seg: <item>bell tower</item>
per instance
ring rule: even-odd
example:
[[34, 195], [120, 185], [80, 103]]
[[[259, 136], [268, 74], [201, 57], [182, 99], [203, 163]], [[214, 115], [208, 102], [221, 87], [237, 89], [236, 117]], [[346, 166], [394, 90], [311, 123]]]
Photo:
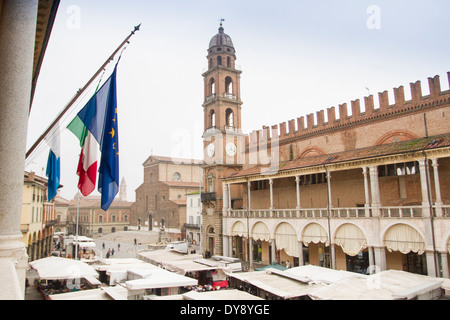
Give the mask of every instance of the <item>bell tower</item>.
[[202, 75], [204, 79], [204, 101], [203, 105], [204, 121], [203, 146], [204, 146], [203, 183], [204, 188], [201, 199], [203, 207], [202, 226], [202, 250], [205, 255], [223, 255], [222, 220], [222, 212], [224, 201], [227, 201], [226, 205], [238, 204], [243, 199], [238, 199], [240, 190], [226, 191], [231, 197], [223, 198], [223, 186], [220, 179], [228, 176], [242, 169], [242, 158], [245, 141], [245, 137], [242, 133], [241, 126], [241, 107], [240, 76], [242, 72], [236, 66], [236, 53], [231, 37], [224, 33], [224, 29], [221, 23], [217, 34], [210, 40], [207, 57], [208, 69]]

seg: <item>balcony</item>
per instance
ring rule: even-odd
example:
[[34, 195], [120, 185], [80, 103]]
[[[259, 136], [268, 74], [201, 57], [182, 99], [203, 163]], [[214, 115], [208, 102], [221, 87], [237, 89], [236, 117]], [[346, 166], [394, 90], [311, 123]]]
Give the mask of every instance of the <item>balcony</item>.
[[214, 192], [202, 192], [201, 195], [201, 201], [204, 202], [212, 201], [216, 201], [216, 193]]
[[199, 224], [189, 223], [185, 223], [184, 226], [185, 229], [196, 229], [200, 230], [200, 226], [201, 227]]
[[44, 228], [48, 228], [57, 224], [58, 220], [56, 219], [52, 220], [50, 220], [46, 222], [45, 221]]
[[[372, 208], [368, 207], [346, 207], [344, 208], [312, 208], [290, 209], [253, 209], [249, 211], [245, 210], [229, 210], [226, 215], [231, 218], [272, 218], [293, 219], [316, 218], [327, 218], [329, 213], [330, 218], [369, 218], [375, 215]], [[423, 208], [422, 206], [393, 206], [387, 207], [383, 206], [378, 208], [381, 218], [420, 218], [424, 217]], [[450, 206], [446, 205], [438, 207], [433, 207], [434, 216], [450, 217]], [[438, 208], [440, 213], [436, 213]]]
[[233, 100], [237, 100], [236, 95], [229, 93], [225, 92], [227, 93], [224, 93], [224, 98]]

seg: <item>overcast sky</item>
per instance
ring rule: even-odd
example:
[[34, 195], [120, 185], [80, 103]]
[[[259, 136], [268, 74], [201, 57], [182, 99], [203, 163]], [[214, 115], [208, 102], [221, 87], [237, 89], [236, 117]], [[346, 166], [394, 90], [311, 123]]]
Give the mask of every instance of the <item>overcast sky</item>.
[[[377, 93], [387, 90], [393, 103], [393, 87], [405, 86], [406, 99], [410, 98], [409, 83], [421, 80], [423, 95], [429, 94], [427, 78], [441, 75], [441, 90], [449, 90], [447, 73], [450, 69], [449, 58], [450, 2], [446, 0], [411, 0], [381, 1], [373, 0], [321, 1], [291, 0], [266, 1], [244, 0], [127, 0], [62, 0], [58, 12], [42, 67], [29, 120], [28, 147], [32, 145], [75, 94], [90, 78], [136, 25], [142, 23], [141, 30], [133, 36], [118, 65], [118, 110], [120, 149], [120, 175], [126, 179], [129, 202], [135, 200], [135, 190], [143, 181], [143, 163], [151, 154], [202, 159], [203, 107], [203, 79], [201, 75], [207, 66], [206, 58], [209, 41], [218, 32], [219, 20], [223, 18], [225, 33], [232, 37], [241, 71], [242, 128], [245, 133], [261, 129], [263, 125], [274, 125], [331, 107], [373, 94], [377, 105]], [[60, 195], [72, 200], [77, 191], [76, 170], [80, 148], [77, 140], [71, 132], [61, 129], [61, 182], [64, 186]], [[26, 168], [44, 176], [49, 147], [43, 144], [39, 151], [29, 160]], [[62, 121], [61, 125], [64, 129], [93, 93], [98, 80]], [[113, 62], [107, 70], [103, 81], [112, 73]]]

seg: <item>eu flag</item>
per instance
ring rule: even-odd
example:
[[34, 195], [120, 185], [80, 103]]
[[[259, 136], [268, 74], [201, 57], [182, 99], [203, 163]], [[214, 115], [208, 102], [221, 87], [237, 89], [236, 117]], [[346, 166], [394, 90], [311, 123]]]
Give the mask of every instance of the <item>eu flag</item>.
[[101, 207], [106, 212], [113, 201], [119, 190], [119, 151], [117, 105], [116, 82], [116, 77], [117, 63], [114, 70], [114, 71], [110, 78], [108, 97], [106, 98], [107, 104], [105, 115], [105, 120], [100, 142], [101, 158], [99, 170], [98, 190], [101, 194]]

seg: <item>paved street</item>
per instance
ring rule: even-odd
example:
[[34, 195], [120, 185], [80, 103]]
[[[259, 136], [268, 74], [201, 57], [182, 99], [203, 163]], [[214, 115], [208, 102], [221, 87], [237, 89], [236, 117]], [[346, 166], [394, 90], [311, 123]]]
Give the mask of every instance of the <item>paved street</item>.
[[[135, 258], [137, 252], [147, 249], [147, 245], [156, 243], [158, 240], [158, 231], [122, 231], [110, 234], [94, 239], [96, 246], [95, 251], [97, 256], [101, 258], [106, 258], [107, 251], [114, 249], [114, 254], [108, 258]], [[136, 238], [136, 246], [134, 243]]]

